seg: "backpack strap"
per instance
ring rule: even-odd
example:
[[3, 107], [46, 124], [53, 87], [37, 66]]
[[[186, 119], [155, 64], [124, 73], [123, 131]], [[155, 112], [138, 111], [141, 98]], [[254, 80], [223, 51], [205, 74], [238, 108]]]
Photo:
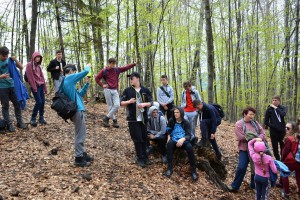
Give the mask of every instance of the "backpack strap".
[[160, 86], [160, 89], [165, 93], [168, 98], [170, 98], [170, 94], [167, 92], [166, 91], [163, 86]]
[[[260, 131], [257, 125], [257, 122], [255, 120], [251, 120], [251, 123], [252, 125], [255, 129], [258, 135], [260, 135]], [[246, 125], [243, 117], [242, 120], [242, 124], [243, 132], [246, 133]]]
[[[103, 78], [105, 81], [106, 78], [107, 70], [105, 66], [103, 74]], [[115, 69], [116, 73], [119, 73], [120, 71], [118, 67], [113, 68]]]

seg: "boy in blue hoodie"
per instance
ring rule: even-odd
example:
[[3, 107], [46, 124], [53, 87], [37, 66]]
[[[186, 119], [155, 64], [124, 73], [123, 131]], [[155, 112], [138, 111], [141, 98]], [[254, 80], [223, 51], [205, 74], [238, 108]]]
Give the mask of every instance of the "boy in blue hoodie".
[[88, 74], [90, 70], [90, 64], [82, 71], [76, 74], [76, 66], [72, 64], [67, 64], [64, 71], [65, 72], [65, 76], [62, 88], [62, 90], [71, 100], [76, 101], [77, 105], [77, 111], [71, 119], [75, 126], [75, 166], [84, 167], [90, 165], [91, 161], [93, 161], [93, 157], [89, 156], [85, 151], [84, 144], [86, 137], [85, 109], [84, 104], [81, 97], [86, 93], [89, 86], [90, 80], [89, 78], [86, 78], [86, 83], [82, 89], [78, 91], [76, 89], [76, 84]]

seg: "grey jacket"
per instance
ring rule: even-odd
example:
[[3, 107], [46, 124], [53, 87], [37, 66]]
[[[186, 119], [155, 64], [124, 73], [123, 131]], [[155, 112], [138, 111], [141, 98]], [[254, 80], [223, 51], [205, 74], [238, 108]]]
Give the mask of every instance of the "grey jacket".
[[158, 108], [154, 106], [151, 106], [149, 110], [149, 116], [147, 124], [147, 132], [153, 134], [155, 138], [159, 138], [165, 135], [166, 133], [166, 120], [164, 116], [160, 116], [159, 113], [157, 117], [153, 117], [152, 113], [154, 110], [158, 110]]
[[165, 89], [165, 91], [171, 96], [169, 97], [162, 91], [160, 87], [157, 90], [157, 100], [159, 103], [160, 104], [164, 103], [168, 104], [174, 101], [174, 92], [173, 88], [169, 85], [165, 86], [161, 86]]
[[[191, 97], [192, 97], [192, 101], [196, 100], [197, 99], [202, 101], [202, 99], [199, 93], [194, 86], [192, 86]], [[186, 107], [186, 90], [183, 90], [181, 94], [181, 106], [179, 107], [184, 108]]]

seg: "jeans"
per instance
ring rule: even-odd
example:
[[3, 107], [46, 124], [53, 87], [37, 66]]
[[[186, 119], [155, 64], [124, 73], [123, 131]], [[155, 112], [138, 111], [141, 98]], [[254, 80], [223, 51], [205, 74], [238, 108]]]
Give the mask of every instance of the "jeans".
[[44, 115], [45, 96], [44, 91], [44, 85], [42, 85], [37, 87], [37, 92], [33, 92], [34, 97], [35, 101], [35, 103], [32, 114], [32, 119], [36, 119], [36, 117], [39, 111], [39, 118], [42, 119]]
[[136, 152], [136, 156], [138, 160], [143, 160], [148, 158], [146, 151], [147, 143], [147, 131], [146, 127], [143, 123], [143, 122], [138, 121], [136, 122], [128, 122], [129, 129], [130, 135], [135, 147]]
[[162, 154], [162, 155], [166, 155], [167, 154], [166, 151], [167, 153], [166, 148], [167, 137], [165, 134], [163, 137], [155, 138], [156, 139], [151, 139], [151, 141], [153, 141], [158, 144], [158, 146]]
[[[195, 157], [192, 145], [191, 144], [189, 141], [185, 141], [181, 147], [185, 149], [188, 155], [189, 162], [192, 170], [192, 172], [196, 172], [195, 159]], [[171, 138], [167, 144], [167, 155], [168, 165], [168, 169], [172, 170], [173, 162], [173, 156], [176, 145], [176, 141], [175, 143]]]
[[215, 152], [218, 159], [221, 160], [222, 155], [220, 151], [217, 143], [215, 137], [214, 139], [210, 139], [211, 135], [211, 120], [209, 119], [204, 119], [200, 121], [200, 128], [202, 136], [201, 141], [205, 141], [205, 140], [209, 139], [210, 142]]
[[191, 140], [196, 136], [195, 134], [195, 130], [197, 123], [198, 116], [198, 112], [196, 111], [192, 111], [194, 112], [184, 112], [185, 114], [184, 118], [190, 122], [191, 130]]
[[256, 191], [256, 200], [261, 200], [259, 199], [265, 200], [267, 187], [268, 187], [269, 178], [260, 176], [256, 174], [255, 174], [254, 178]]
[[15, 94], [14, 88], [0, 88], [0, 99], [2, 107], [2, 113], [3, 117], [7, 124], [11, 123], [11, 120], [9, 114], [9, 101], [11, 101], [14, 107], [15, 114], [16, 120], [17, 118], [17, 123], [21, 124], [22, 122], [23, 124], [21, 112], [21, 108], [19, 103]]
[[75, 157], [82, 157], [84, 152], [85, 152], [84, 144], [86, 139], [86, 130], [85, 115], [84, 111], [77, 111], [73, 117], [71, 118], [73, 123], [75, 126]]
[[276, 160], [280, 160], [280, 157], [281, 153], [280, 151], [280, 155], [279, 156], [278, 144], [279, 142], [280, 149], [282, 152], [282, 150], [284, 146], [283, 137], [284, 139], [285, 133], [286, 132], [281, 132], [275, 131], [271, 129], [270, 130], [270, 135], [273, 151], [274, 155], [276, 159]]
[[[238, 164], [234, 180], [232, 184], [231, 185], [234, 190], [238, 190], [239, 189], [241, 185], [247, 170], [247, 167], [250, 161], [249, 156], [247, 151], [243, 151], [241, 150], [239, 151]], [[255, 188], [254, 181], [254, 175], [251, 175], [251, 180], [250, 187], [254, 189]]]
[[109, 89], [105, 88], [104, 90], [104, 94], [108, 108], [108, 112], [107, 117], [113, 119], [113, 120], [117, 118], [116, 117], [115, 115], [118, 110], [120, 107], [120, 102], [119, 95], [117, 89]]

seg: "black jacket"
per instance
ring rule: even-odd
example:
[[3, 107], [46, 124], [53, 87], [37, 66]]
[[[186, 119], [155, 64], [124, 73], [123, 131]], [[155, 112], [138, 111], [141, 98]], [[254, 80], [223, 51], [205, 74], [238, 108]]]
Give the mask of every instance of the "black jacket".
[[[60, 66], [60, 62], [58, 62], [56, 58], [52, 60], [51, 60], [47, 68], [47, 71], [50, 72], [51, 72], [51, 76], [53, 80], [59, 80], [60, 74], [61, 69], [60, 71], [60, 69], [56, 69], [56, 66]], [[66, 64], [67, 63], [63, 60], [61, 60], [62, 66], [63, 68]]]
[[[266, 111], [265, 115], [264, 124], [270, 127], [270, 131], [285, 132], [285, 122], [284, 118], [286, 114], [286, 107], [282, 105], [279, 105], [277, 108], [277, 109], [272, 108], [274, 107], [269, 106]], [[280, 115], [281, 123], [278, 119], [277, 116], [278, 114], [279, 117]], [[277, 114], [277, 115], [276, 115], [275, 111], [276, 109]]]
[[[126, 108], [126, 117], [127, 121], [137, 121], [137, 109], [136, 111], [137, 106], [136, 103], [131, 103], [133, 104], [129, 104]], [[122, 96], [121, 97], [121, 101], [127, 101], [133, 98], [137, 99], [136, 93], [137, 93], [133, 86], [126, 88], [123, 92]], [[152, 95], [150, 91], [150, 90], [145, 87], [141, 86], [141, 88], [139, 92], [143, 103], [148, 102], [152, 103], [151, 104], [152, 106], [153, 102]], [[147, 124], [148, 118], [148, 108], [146, 107], [144, 107], [143, 117], [143, 121], [146, 125]]]
[[[175, 107], [174, 109], [178, 109], [180, 112], [182, 120], [181, 124], [183, 129], [185, 130], [185, 135], [186, 133], [185, 137], [186, 141], [190, 141], [191, 135], [191, 128], [190, 124], [188, 120], [184, 119], [184, 112], [183, 108], [179, 107]], [[170, 119], [167, 126], [167, 134], [170, 135], [173, 131], [175, 126], [176, 120], [175, 115], [174, 117], [174, 113], [173, 111], [173, 115]]]
[[203, 107], [201, 111], [197, 111], [199, 112], [199, 116], [200, 122], [201, 124], [201, 120], [206, 119], [210, 119], [210, 131], [211, 133], [215, 133], [218, 125], [220, 125], [221, 122], [221, 118], [218, 111], [217, 110], [213, 105], [207, 104], [203, 102]]

